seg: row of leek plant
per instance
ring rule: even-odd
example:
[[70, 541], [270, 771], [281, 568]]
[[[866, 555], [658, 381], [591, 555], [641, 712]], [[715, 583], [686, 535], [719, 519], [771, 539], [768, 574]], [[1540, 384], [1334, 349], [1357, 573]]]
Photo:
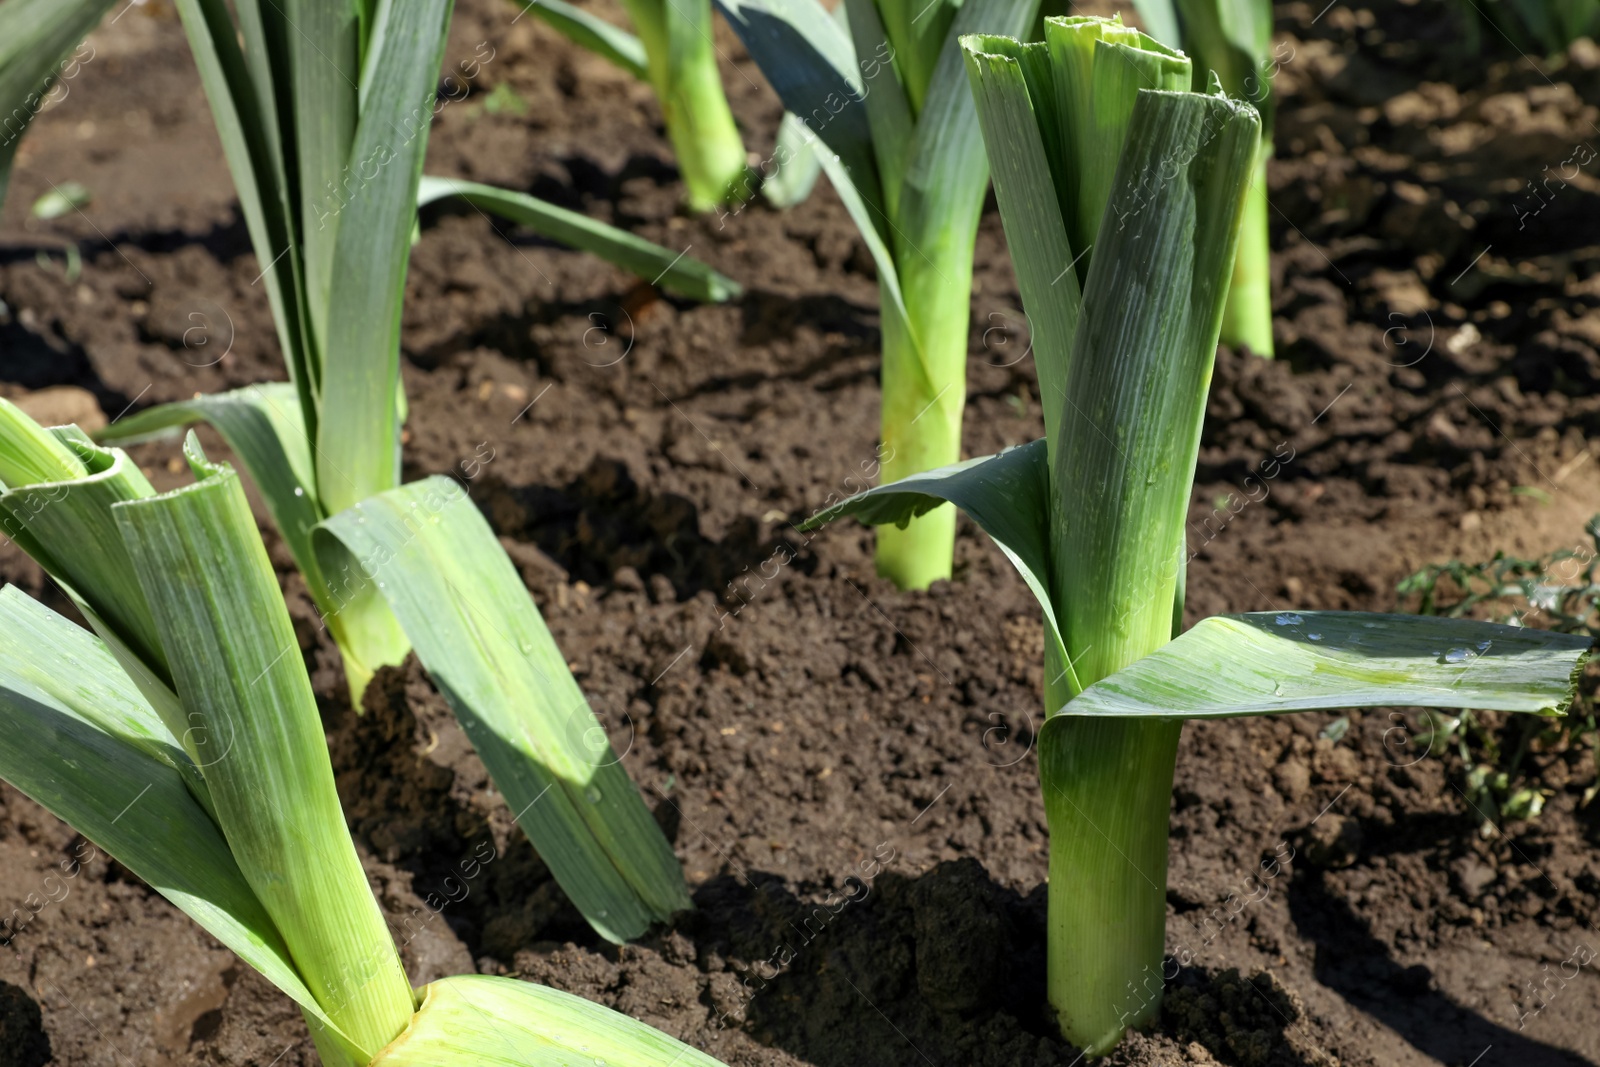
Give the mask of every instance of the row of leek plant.
[[[1047, 19], [1044, 42], [969, 35], [962, 42], [1021, 293], [1034, 328], [1033, 350], [1046, 414], [1045, 439], [867, 491], [821, 514], [811, 525], [849, 514], [873, 524], [901, 524], [948, 502], [961, 507], [999, 544], [1036, 596], [1045, 615], [1045, 720], [1038, 737], [1039, 772], [1051, 837], [1048, 891], [1048, 992], [1065, 1037], [1092, 1053], [1104, 1053], [1159, 1011], [1163, 974], [1168, 813], [1178, 742], [1184, 720], [1370, 706], [1477, 708], [1556, 714], [1569, 705], [1588, 639], [1468, 621], [1338, 612], [1279, 612], [1210, 617], [1180, 632], [1186, 564], [1185, 525], [1209, 383], [1260, 125], [1254, 108], [1220, 94], [1189, 92], [1188, 60], [1112, 20]], [[1079, 245], [1086, 212], [1099, 215], [1090, 244]]]
[[[257, 0], [177, 0], [266, 284], [290, 379], [151, 409], [115, 422], [103, 443], [123, 443], [204, 420], [216, 427], [253, 479], [341, 653], [355, 707], [376, 668], [400, 663], [412, 647], [453, 709], [519, 822], [575, 905], [602, 937], [626, 941], [690, 902], [671, 848], [606, 741], [605, 734], [497, 540], [468, 501], [430, 507], [442, 491], [436, 480], [400, 486], [399, 330], [407, 263], [418, 204], [453, 194], [604, 254], [670, 287], [705, 299], [731, 295], [736, 285], [697, 262], [570, 212], [488, 186], [420, 176], [451, 4], [448, 0], [299, 0], [286, 6]], [[0, 496], [14, 535], [56, 579], [73, 586], [102, 567], [99, 549], [53, 527], [66, 511], [41, 512]], [[38, 482], [96, 486], [100, 474], [63, 472], [10, 484], [15, 492]], [[0, 14], [20, 18], [16, 3], [47, 23], [35, 0], [8, 0]], [[114, 611], [107, 618], [124, 634], [145, 632]], [[500, 638], [510, 617], [519, 640], [509, 646]], [[55, 43], [70, 40], [82, 22], [64, 26]]]
[[[867, 244], [878, 274], [882, 341], [881, 455], [885, 481], [938, 467], [959, 460], [964, 406], [971, 281], [976, 230], [989, 176], [971, 94], [962, 77], [958, 36], [975, 31], [1022, 34], [1037, 20], [1038, 0], [842, 0], [846, 18], [835, 18], [816, 0], [717, 0], [722, 10], [789, 111], [818, 139], [821, 164]], [[955, 510], [941, 507], [904, 527], [878, 532], [877, 570], [903, 588], [922, 588], [952, 573]]]
[[[74, 427], [45, 431], [12, 408], [0, 413], [0, 470], [8, 519], [25, 509], [33, 521], [13, 528], [19, 541], [43, 561], [73, 557], [53, 573], [100, 635], [99, 639], [8, 585], [0, 593], [0, 776], [95, 842], [299, 1004], [323, 1063], [333, 1067], [406, 1067], [603, 1061], [628, 1067], [713, 1067], [716, 1061], [626, 1016], [529, 982], [474, 975], [446, 978], [413, 991], [344, 822], [318, 710], [295, 633], [237, 473], [207, 459], [192, 432], [184, 448], [194, 482], [158, 495], [124, 452], [97, 447]], [[513, 659], [534, 615], [481, 619], [485, 640]], [[428, 502], [435, 514], [448, 515], [450, 504]]]
[[1172, 47], [1182, 47], [1194, 59], [1195, 89], [1201, 88], [1214, 73], [1227, 93], [1248, 100], [1257, 107], [1262, 125], [1259, 148], [1241, 222], [1241, 231], [1219, 339], [1231, 345], [1245, 346], [1258, 355], [1270, 357], [1275, 353], [1272, 326], [1269, 214], [1267, 171], [1272, 154], [1275, 102], [1270, 83], [1277, 66], [1272, 42], [1273, 14], [1270, 0], [1136, 0], [1136, 9], [1150, 35]]

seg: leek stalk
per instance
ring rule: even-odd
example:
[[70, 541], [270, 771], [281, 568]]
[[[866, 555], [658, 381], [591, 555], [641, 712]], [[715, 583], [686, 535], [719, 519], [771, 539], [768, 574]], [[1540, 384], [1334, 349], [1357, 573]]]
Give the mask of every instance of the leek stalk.
[[742, 198], [746, 165], [744, 148], [722, 86], [713, 37], [711, 0], [623, 0], [644, 45], [649, 81], [662, 107], [664, 124], [685, 184], [690, 209], [702, 211]]
[[1270, 134], [1264, 132], [1261, 138], [1255, 170], [1243, 210], [1240, 239], [1220, 336], [1226, 344], [1245, 347], [1255, 354], [1270, 358], [1276, 355], [1272, 329], [1269, 206], [1267, 195], [1268, 163], [1273, 153]]
[[674, 150], [691, 210], [702, 211], [743, 200], [749, 192], [745, 149], [722, 86], [713, 33], [711, 0], [623, 0], [637, 37], [565, 0], [518, 0], [524, 12], [534, 14], [574, 43], [595, 52], [650, 85], [661, 108], [665, 130]]
[[[881, 421], [882, 477], [886, 482], [947, 465], [960, 458], [962, 418], [966, 399], [965, 383], [972, 257], [969, 243], [964, 254], [945, 254], [937, 261], [912, 260], [903, 272], [906, 315], [887, 313], [882, 318]], [[879, 530], [876, 551], [877, 572], [903, 589], [920, 589], [951, 575], [956, 519], [955, 508], [936, 509], [903, 529], [894, 527]], [[880, 299], [880, 306], [893, 307], [892, 296]]]
[[[1002, 216], [1030, 319], [1047, 427], [1046, 439], [868, 490], [817, 515], [807, 528], [849, 514], [869, 523], [903, 525], [948, 502], [961, 507], [994, 538], [1039, 600], [1045, 622], [1046, 720], [1038, 738], [1040, 779], [1050, 830], [1047, 987], [1064, 1036], [1094, 1056], [1110, 1052], [1126, 1031], [1154, 1019], [1161, 1001], [1168, 811], [1182, 720], [1332, 708], [1420, 704], [1558, 714], [1571, 702], [1588, 640], [1480, 623], [1347, 613], [1284, 613], [1213, 617], [1178, 635], [1185, 567], [1184, 529], [1207, 394], [1259, 131], [1255, 109], [1220, 94], [1138, 88], [1125, 78], [1128, 69], [1183, 71], [1171, 51], [1110, 21], [1051, 18], [1042, 44], [984, 35], [962, 39]], [[1111, 173], [1092, 245], [1075, 251], [1071, 234], [1098, 174]], [[1125, 131], [1121, 144], [1101, 142], [1117, 164], [1065, 151], [1095, 131]], [[1064, 265], [1088, 258], [1081, 297]]]
[[[971, 97], [960, 77], [959, 34], [977, 31], [1020, 34], [1035, 21], [1039, 0], [932, 0], [846, 0], [847, 19], [836, 19], [816, 0], [718, 0], [718, 4], [788, 109], [818, 138], [822, 165], [873, 255], [879, 278], [882, 351], [881, 463], [887, 480], [953, 463], [960, 458], [973, 250], [988, 174]], [[943, 508], [917, 518], [905, 528], [878, 532], [876, 570], [902, 588], [922, 588], [951, 574], [955, 526], [954, 510]]]

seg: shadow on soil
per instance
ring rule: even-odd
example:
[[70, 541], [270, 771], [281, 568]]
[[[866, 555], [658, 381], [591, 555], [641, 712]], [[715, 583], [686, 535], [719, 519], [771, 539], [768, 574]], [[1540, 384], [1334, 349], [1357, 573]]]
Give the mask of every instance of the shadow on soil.
[[1395, 1031], [1421, 1053], [1442, 1063], [1468, 1063], [1492, 1046], [1499, 1061], [1525, 1067], [1594, 1067], [1593, 1062], [1575, 1053], [1536, 1041], [1454, 1002], [1436, 988], [1432, 972], [1425, 965], [1404, 965], [1392, 958], [1389, 949], [1337, 893], [1330, 890], [1319, 870], [1295, 877], [1288, 896], [1291, 919], [1300, 934], [1316, 944], [1314, 972], [1319, 981]]

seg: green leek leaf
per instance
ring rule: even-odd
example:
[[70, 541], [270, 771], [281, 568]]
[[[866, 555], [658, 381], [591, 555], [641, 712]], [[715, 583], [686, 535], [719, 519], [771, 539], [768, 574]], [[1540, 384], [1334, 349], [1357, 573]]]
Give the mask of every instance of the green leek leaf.
[[895, 219], [896, 231], [905, 236], [904, 246], [897, 249], [902, 264], [921, 262], [940, 265], [951, 262], [958, 248], [969, 273], [972, 249], [990, 171], [971, 90], [963, 74], [963, 58], [958, 37], [973, 32], [1020, 35], [1034, 22], [1038, 0], [988, 0], [982, 3], [963, 3], [956, 12], [951, 30], [943, 39], [926, 101], [920, 111]]
[[81, 40], [94, 28], [116, 0], [7, 0], [0, 4], [0, 117], [0, 205], [4, 202], [14, 158], [26, 129], [45, 102], [54, 83], [69, 70], [75, 73], [71, 55]]
[[1059, 436], [1050, 442], [1052, 590], [1068, 651], [1084, 683], [1092, 684], [1170, 640], [1185, 517], [1239, 222], [1259, 126], [1254, 109], [1220, 96], [1144, 91], [1137, 96], [1110, 203], [1102, 217], [1067, 373]]
[[292, 624], [237, 475], [229, 466], [209, 464], [191, 433], [185, 449], [198, 482], [173, 492], [119, 505], [114, 510], [172, 670], [183, 709], [208, 746], [201, 762], [217, 817], [234, 858], [276, 926], [319, 1006], [368, 1058], [400, 1033], [413, 1013], [410, 987], [345, 825], [321, 723]]
[[1133, 5], [1146, 33], [1167, 46], [1175, 49], [1183, 47], [1179, 26], [1179, 14], [1174, 0], [1133, 0]]
[[[140, 694], [130, 694], [123, 670], [101, 641], [33, 600], [11, 585], [0, 590], [0, 665], [7, 687], [18, 693], [24, 690], [71, 703], [72, 715], [168, 766], [187, 782], [205, 787], [195, 764], [167, 723]], [[54, 643], [54, 652], [42, 658], [33, 653], [46, 640]]]
[[522, 11], [535, 15], [574, 42], [608, 60], [641, 81], [648, 81], [646, 50], [639, 38], [585, 10], [562, 0], [526, 0]]
[[[87, 443], [73, 428], [64, 428], [54, 434], [56, 447], [73, 451], [66, 442], [74, 442], [79, 475], [74, 479], [12, 486], [0, 492], [0, 523], [8, 535], [75, 598], [91, 608], [96, 618], [160, 678], [167, 678], [167, 665], [144, 595], [134, 575], [111, 509], [114, 504], [153, 495], [154, 491], [136, 465], [121, 450], [104, 450]], [[16, 432], [24, 425], [37, 428], [24, 414], [0, 408], [0, 440], [17, 441]], [[16, 479], [24, 472], [0, 459], [0, 467]]]
[[155, 889], [263, 975], [333, 1033], [339, 1030], [308, 989], [278, 930], [238, 866], [222, 833], [189, 791], [177, 766], [189, 763], [175, 741], [102, 644], [91, 635], [11, 587], [0, 590], [0, 729], [8, 739], [0, 748], [0, 776], [66, 822]]
[[889, 241], [885, 239], [883, 231], [889, 227], [888, 218], [877, 205], [876, 192], [864, 193], [842, 158], [822, 143], [813, 147], [817, 160], [858, 229], [877, 270], [883, 316], [896, 316], [906, 331], [910, 331], [910, 320], [900, 282], [899, 268]]
[[717, 1060], [632, 1018], [559, 990], [509, 978], [471, 975], [442, 979], [422, 988], [423, 1002], [410, 1028], [372, 1061], [371, 1067], [437, 1067], [441, 1064], [476, 1064], [488, 1067], [581, 1067], [590, 1063], [619, 1067], [721, 1067]]
[[952, 24], [963, 6], [960, 0], [874, 0], [886, 32], [887, 52], [892, 55], [914, 113], [919, 116], [926, 110], [926, 101], [938, 85], [939, 75], [937, 67]]
[[[189, 740], [187, 723], [172, 691], [165, 656], [110, 507], [115, 504], [155, 494], [144, 476], [122, 451], [99, 449], [75, 425], [45, 430], [13, 405], [0, 399], [0, 472], [13, 488], [0, 488], [0, 526], [61, 588], [109, 648], [173, 735]], [[210, 810], [209, 794], [191, 765], [178, 765], [196, 796]], [[31, 479], [57, 476], [62, 480], [38, 482]]]
[[[295, 239], [296, 211], [290, 206], [284, 147], [279, 133], [277, 101], [257, 0], [244, 0], [237, 4], [246, 40], [256, 42], [247, 56], [225, 0], [175, 0], [210, 107], [264, 280], [287, 369], [299, 395], [309, 434], [314, 438], [318, 410], [319, 359], [308, 338], [308, 310], [301, 304], [302, 280], [301, 250]], [[276, 13], [275, 0], [268, 0], [268, 7]]]
[[1271, 0], [1205, 0], [1215, 5], [1221, 30], [1230, 43], [1246, 56], [1255, 59], [1267, 56], [1270, 52], [1274, 17]]
[[1212, 616], [1144, 658], [1088, 688], [1061, 709], [1061, 716], [1154, 716], [1166, 718], [1213, 718], [1346, 708], [1405, 706], [1509, 711], [1550, 715], [1563, 714], [1575, 695], [1577, 680], [1588, 654], [1590, 638], [1476, 621], [1389, 614], [1305, 611]]
[[[716, 0], [721, 10], [788, 110], [830, 147], [867, 203], [881, 213], [881, 185], [876, 171], [869, 119], [861, 106], [864, 87], [849, 29], [815, 0]], [[871, 227], [878, 231], [883, 223], [875, 216]]]
[[1215, 77], [1227, 93], [1250, 100], [1261, 113], [1262, 131], [1256, 171], [1247, 201], [1221, 337], [1224, 344], [1247, 347], [1256, 354], [1270, 359], [1274, 351], [1271, 298], [1269, 207], [1267, 199], [1267, 161], [1271, 158], [1275, 103], [1269, 82], [1277, 65], [1272, 56], [1273, 11], [1270, 0], [1138, 0], [1136, 6], [1154, 35], [1173, 47], [1181, 45], [1193, 57], [1193, 87], [1199, 90]]
[[322, 518], [315, 494], [314, 465], [297, 392], [288, 383], [265, 383], [218, 394], [209, 394], [148, 409], [119, 420], [98, 433], [101, 443], [124, 445], [169, 435], [197, 421], [212, 424], [240, 460], [262, 496], [298, 567], [310, 577], [314, 572], [314, 557], [309, 544], [310, 532]]
[[299, 232], [313, 350], [328, 353], [330, 295], [336, 270], [335, 255], [344, 203], [369, 179], [351, 165], [350, 151], [359, 116], [360, 32], [355, 4], [348, 2], [331, 3], [326, 0], [267, 0], [264, 12], [287, 62], [278, 64], [277, 76], [288, 76], [286, 113], [293, 113], [293, 157], [298, 168]]
[[669, 290], [700, 301], [720, 302], [735, 298], [744, 291], [737, 283], [699, 261], [583, 215], [524, 194], [469, 181], [425, 176], [418, 187], [418, 207], [449, 197], [459, 197], [478, 208], [526, 226], [545, 237], [594, 254]]
[[563, 889], [598, 932], [615, 942], [629, 939], [690, 904], [677, 860], [607, 739], [518, 575], [481, 515], [457, 482], [439, 475], [380, 495], [330, 518], [319, 530], [314, 541], [336, 596], [377, 593], [387, 599], [423, 664], [457, 716], [518, 821]]
[[1059, 176], [1055, 174], [1045, 140], [1057, 124], [1039, 119], [1054, 107], [1054, 101], [1034, 88], [1054, 93], [1048, 80], [1041, 85], [1027, 76], [1029, 67], [1040, 68], [1042, 78], [1050, 77], [1049, 67], [1038, 62], [1046, 46], [986, 35], [962, 37], [972, 88], [1018, 285], [1026, 308], [1048, 438], [1055, 434], [1064, 397], [1067, 360], [1081, 308], [1079, 278], [1058, 191]]
[[1143, 90], [1180, 91], [1189, 89], [1192, 77], [1189, 59], [1117, 20], [1070, 17], [1046, 19], [1045, 34], [1054, 73], [1055, 99], [1041, 109], [1058, 132], [1062, 149], [1074, 153], [1072, 167], [1065, 169], [1070, 181], [1059, 189], [1073, 247], [1083, 254], [1076, 265], [1081, 280], [1086, 280], [1094, 252], [1093, 246], [1112, 192], [1114, 180], [1137, 96]]
[[434, 106], [451, 0], [380, 0], [362, 75], [359, 119], [349, 157], [353, 188], [331, 208], [340, 215], [329, 305], [340, 312], [329, 319], [315, 456], [319, 497], [329, 515], [398, 484], [400, 459], [398, 412], [400, 320], [417, 192]]
[[55, 434], [42, 427], [10, 401], [0, 398], [0, 487], [7, 486], [17, 487], [73, 480], [84, 476], [86, 469], [83, 462], [72, 449]]
[[[762, 193], [771, 204], [781, 210], [805, 201], [810, 195], [822, 170], [818, 139], [805, 122], [791, 111], [786, 110], [780, 123], [769, 171], [763, 179]], [[832, 11], [833, 18], [849, 33], [848, 3], [838, 3]], [[863, 70], [863, 78], [868, 79], [868, 72]]]
[[[875, 158], [884, 196], [884, 209], [892, 216], [896, 213], [901, 186], [909, 163], [917, 127], [907, 95], [895, 64], [882, 58], [875, 58], [862, 66], [863, 92]], [[843, 0], [856, 55], [882, 57], [887, 36], [875, 0]]]

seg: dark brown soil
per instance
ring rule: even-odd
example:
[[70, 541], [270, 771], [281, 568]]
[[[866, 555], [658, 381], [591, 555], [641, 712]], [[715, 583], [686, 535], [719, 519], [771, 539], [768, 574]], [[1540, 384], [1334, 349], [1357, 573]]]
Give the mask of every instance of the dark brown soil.
[[[861, 244], [828, 189], [786, 215], [757, 204], [724, 219], [687, 217], [649, 93], [496, 0], [461, 0], [450, 61], [492, 53], [470, 95], [443, 110], [429, 169], [530, 190], [698, 255], [748, 284], [749, 295], [724, 308], [665, 300], [620, 272], [465, 211], [430, 211], [413, 261], [405, 326], [409, 477], [455, 468], [493, 523], [685, 864], [697, 909], [621, 950], [596, 943], [522, 836], [416, 663], [380, 676], [359, 719], [342, 704], [339, 668], [271, 531], [325, 712], [346, 810], [416, 982], [472, 969], [548, 982], [638, 1016], [734, 1065], [1069, 1065], [1078, 1053], [1053, 1036], [1043, 986], [1046, 831], [1030, 746], [1041, 708], [1039, 612], [998, 551], [963, 524], [955, 581], [902, 595], [872, 575], [871, 533], [849, 525], [801, 536], [790, 523], [872, 470], [877, 406], [875, 285]], [[1575, 545], [1600, 493], [1600, 181], [1574, 151], [1595, 143], [1600, 50], [1582, 45], [1567, 64], [1534, 65], [1498, 43], [1471, 57], [1439, 5], [1375, 0], [1370, 6], [1280, 4], [1278, 156], [1271, 177], [1280, 358], [1220, 354], [1191, 519], [1190, 615], [1282, 607], [1391, 609], [1395, 580], [1425, 562]], [[1600, 980], [1576, 964], [1599, 947], [1595, 809], [1578, 806], [1595, 768], [1588, 744], [1535, 756], [1545, 814], [1481, 835], [1464, 799], [1460, 761], [1407, 744], [1407, 715], [1357, 714], [1340, 741], [1318, 736], [1334, 715], [1193, 725], [1186, 733], [1173, 797], [1169, 949], [1195, 959], [1172, 980], [1160, 1024], [1116, 1053], [1119, 1064], [1542, 1065], [1600, 1063]], [[169, 6], [150, 0], [95, 35], [96, 53], [25, 143], [0, 233], [0, 393], [113, 419], [127, 409], [281, 375], [270, 318], [199, 86]], [[0, 786], [0, 1024], [0, 1064], [72, 1064], [311, 1064], [315, 1058], [298, 1011], [178, 912], [15, 790]], [[991, 210], [978, 237], [966, 449], [975, 456], [1040, 435], [1039, 402], [999, 222]], [[729, 36], [727, 82], [754, 152], [766, 149], [779, 109]], [[94, 191], [87, 211], [47, 223], [27, 220], [34, 197], [67, 179]], [[2, 545], [0, 575], [64, 609], [32, 563]], [[159, 485], [181, 480], [172, 446], [136, 450]], [[427, 923], [419, 900], [453, 877], [459, 901]], [[82, 870], [66, 882], [44, 879], [75, 855]]]

